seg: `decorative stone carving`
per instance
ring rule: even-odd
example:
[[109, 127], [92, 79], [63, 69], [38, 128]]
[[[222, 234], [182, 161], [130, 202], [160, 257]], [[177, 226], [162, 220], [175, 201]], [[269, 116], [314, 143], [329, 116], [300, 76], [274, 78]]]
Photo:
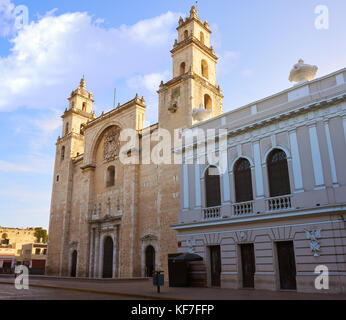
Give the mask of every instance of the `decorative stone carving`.
[[178, 107], [178, 104], [175, 100], [170, 107], [168, 109], [171, 113], [175, 113], [177, 111]]
[[112, 127], [106, 132], [104, 140], [104, 160], [107, 161], [111, 161], [115, 159], [115, 157], [117, 157], [119, 153], [119, 144], [120, 128], [118, 127]]
[[158, 237], [157, 236], [152, 234], [148, 234], [141, 238], [142, 241], [157, 241], [158, 239]]
[[319, 257], [320, 256], [319, 251], [321, 250], [320, 247], [319, 240], [317, 240], [321, 238], [321, 229], [313, 228], [310, 230], [306, 230], [308, 229], [303, 230], [306, 232], [306, 238], [310, 240], [310, 247], [315, 257]]
[[298, 82], [309, 81], [313, 79], [317, 73], [318, 67], [314, 65], [305, 64], [304, 60], [300, 59], [297, 64], [294, 65], [293, 68], [290, 73], [289, 80], [291, 82]]
[[194, 252], [195, 254], [195, 248], [194, 248], [196, 244], [194, 239], [189, 239], [188, 241], [187, 239], [188, 252], [193, 254]]

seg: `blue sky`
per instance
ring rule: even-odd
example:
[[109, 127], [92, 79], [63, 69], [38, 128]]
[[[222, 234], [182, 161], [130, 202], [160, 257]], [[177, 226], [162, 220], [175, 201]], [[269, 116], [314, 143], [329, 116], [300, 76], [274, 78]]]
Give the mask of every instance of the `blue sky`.
[[[87, 89], [94, 93], [96, 114], [109, 110], [113, 102], [113, 88], [117, 87], [117, 101], [123, 103], [133, 98], [137, 92], [145, 97], [148, 105], [147, 120], [151, 123], [157, 122], [157, 88], [161, 79], [168, 80], [172, 72], [170, 50], [176, 37], [176, 28], [179, 16], [187, 13], [195, 1], [179, 0], [114, 1], [110, 0], [88, 1], [44, 0], [0, 0], [0, 134], [2, 138], [0, 144], [0, 226], [16, 227], [48, 226], [56, 138], [61, 132], [61, 114], [67, 106], [67, 98], [72, 90], [78, 86], [80, 78], [85, 74]], [[290, 69], [300, 58], [319, 67], [318, 77], [340, 69], [346, 66], [346, 2], [342, 0], [289, 0], [244, 0], [240, 1], [220, 0], [199, 0], [198, 8], [200, 19], [208, 21], [213, 31], [212, 39], [215, 50], [220, 59], [218, 69], [218, 81], [224, 93], [224, 111], [228, 111], [292, 86], [288, 79]], [[325, 5], [329, 10], [329, 28], [324, 30], [315, 29], [316, 5]], [[14, 9], [20, 5], [26, 5], [29, 13], [29, 25], [19, 30], [15, 28]]]

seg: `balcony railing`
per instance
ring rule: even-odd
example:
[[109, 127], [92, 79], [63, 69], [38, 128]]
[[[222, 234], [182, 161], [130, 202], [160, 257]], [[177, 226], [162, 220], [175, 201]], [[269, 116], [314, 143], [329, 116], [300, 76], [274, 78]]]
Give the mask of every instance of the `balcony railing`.
[[221, 206], [216, 206], [218, 207], [212, 207], [203, 209], [203, 212], [204, 220], [207, 220], [220, 219], [221, 216], [220, 211]]
[[283, 196], [270, 198], [266, 200], [267, 204], [268, 211], [272, 211], [287, 210], [292, 208], [292, 196], [290, 195], [287, 195]]
[[233, 209], [233, 215], [236, 216], [252, 215], [253, 213], [253, 201], [247, 201], [249, 202], [236, 203], [232, 205]]

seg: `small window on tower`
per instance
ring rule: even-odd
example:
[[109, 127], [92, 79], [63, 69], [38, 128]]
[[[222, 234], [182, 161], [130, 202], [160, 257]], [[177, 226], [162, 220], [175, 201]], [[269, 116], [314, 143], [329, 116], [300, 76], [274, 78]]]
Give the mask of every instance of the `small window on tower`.
[[182, 62], [180, 66], [180, 75], [182, 75], [186, 73], [186, 66], [185, 62]]
[[204, 97], [204, 105], [206, 110], [212, 110], [212, 101], [211, 97], [207, 94], [205, 94]]
[[86, 102], [83, 102], [82, 107], [82, 111], [86, 111], [87, 107], [87, 106]]
[[184, 33], [184, 40], [186, 40], [187, 39], [189, 35], [188, 30], [185, 30]]
[[64, 160], [65, 158], [65, 147], [64, 145], [61, 149], [61, 160]]
[[202, 32], [200, 32], [200, 40], [203, 45], [205, 41], [204, 40], [204, 33]]
[[65, 134], [66, 136], [69, 132], [69, 124], [67, 121], [65, 129]]
[[106, 187], [111, 187], [115, 185], [115, 167], [113, 166], [111, 166], [107, 168], [106, 181]]
[[201, 63], [201, 68], [202, 76], [208, 79], [208, 65], [206, 61], [207, 60], [202, 60]]

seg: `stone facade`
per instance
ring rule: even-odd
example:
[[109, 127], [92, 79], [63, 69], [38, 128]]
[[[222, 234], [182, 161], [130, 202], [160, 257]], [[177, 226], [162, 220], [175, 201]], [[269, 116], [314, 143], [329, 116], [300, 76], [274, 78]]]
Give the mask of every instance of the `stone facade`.
[[22, 252], [22, 248], [25, 244], [32, 243], [36, 243], [38, 239], [34, 236], [35, 232], [34, 228], [21, 229], [19, 228], [8, 228], [0, 226], [0, 269], [6, 266], [9, 268], [13, 268], [16, 262], [22, 261], [21, 256]]
[[[299, 291], [317, 292], [315, 281], [320, 271], [314, 273], [317, 266], [327, 267], [329, 272], [329, 289], [322, 292], [346, 292], [346, 235], [345, 231], [346, 197], [346, 68], [317, 79], [302, 82], [284, 91], [191, 127], [193, 132], [210, 128], [225, 129], [227, 133], [227, 145], [218, 152], [226, 156], [226, 171], [218, 175], [220, 191], [220, 204], [212, 208], [207, 205], [209, 195], [207, 183], [207, 169], [214, 164], [197, 162], [197, 158], [205, 160], [207, 154], [198, 151], [198, 144], [185, 145], [183, 151], [192, 150], [193, 164], [183, 164], [181, 168], [181, 209], [177, 224], [172, 228], [178, 231], [179, 252], [194, 252], [202, 257], [207, 270], [207, 282], [209, 286], [215, 285], [230, 288], [252, 287], [256, 289], [295, 289]], [[283, 177], [279, 182], [272, 180], [271, 154], [281, 155], [280, 162], [286, 165], [287, 178]], [[246, 178], [242, 173], [242, 180], [236, 182], [238, 161], [248, 164]], [[236, 199], [248, 180], [249, 186], [248, 202]], [[276, 196], [272, 196], [274, 183], [279, 186], [288, 182], [287, 190]], [[184, 151], [185, 158], [190, 156]]]
[[180, 206], [180, 165], [146, 163], [134, 164], [124, 164], [119, 153], [124, 145], [119, 143], [119, 132], [128, 129], [136, 130], [140, 136], [140, 146], [133, 146], [126, 151], [130, 159], [135, 154], [142, 159], [148, 151], [142, 148], [143, 143], [148, 145], [151, 153], [160, 139], [159, 129], [164, 128], [173, 134], [174, 129], [185, 128], [196, 122], [193, 115], [195, 109], [206, 118], [215, 117], [222, 113], [222, 93], [216, 82], [216, 65], [217, 59], [210, 44], [210, 30], [207, 22], [202, 23], [198, 17], [196, 8], [192, 7], [189, 18], [179, 20], [178, 37], [171, 52], [173, 61], [173, 79], [160, 85], [158, 93], [159, 97], [159, 123], [148, 128], [143, 128], [146, 108], [145, 100], [137, 95], [134, 99], [96, 118], [92, 110], [93, 100], [92, 94], [86, 90], [85, 79], [81, 80], [79, 87], [70, 94], [69, 105], [63, 115], [63, 131], [56, 144], [56, 152], [49, 232], [48, 252], [46, 274], [51, 275], [88, 277], [136, 277], [150, 275], [153, 268], [168, 271], [167, 262], [168, 254], [177, 252], [176, 232], [169, 227], [176, 223]]

